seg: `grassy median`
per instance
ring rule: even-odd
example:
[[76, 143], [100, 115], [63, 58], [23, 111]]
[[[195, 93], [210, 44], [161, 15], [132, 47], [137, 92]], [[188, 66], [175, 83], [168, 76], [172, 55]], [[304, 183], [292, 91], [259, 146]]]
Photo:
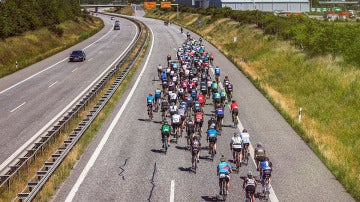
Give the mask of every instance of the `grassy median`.
[[[325, 57], [309, 58], [287, 41], [277, 40], [276, 36], [267, 36], [254, 25], [244, 25], [229, 19], [219, 19], [215, 17], [181, 13], [178, 20], [176, 13], [154, 9], [147, 13], [148, 17], [156, 18], [165, 20], [169, 19], [173, 22], [200, 34], [207, 40], [213, 44], [238, 66], [268, 98], [332, 172], [354, 198], [360, 201], [360, 176], [359, 172], [360, 162], [356, 155], [360, 153], [360, 68], [346, 64], [339, 58], [333, 60], [331, 56]], [[303, 116], [300, 124], [297, 120], [300, 106], [303, 110]], [[241, 58], [247, 58], [247, 63], [242, 62]], [[202, 27], [198, 25], [198, 20], [202, 20]], [[238, 39], [234, 43], [234, 37]]]

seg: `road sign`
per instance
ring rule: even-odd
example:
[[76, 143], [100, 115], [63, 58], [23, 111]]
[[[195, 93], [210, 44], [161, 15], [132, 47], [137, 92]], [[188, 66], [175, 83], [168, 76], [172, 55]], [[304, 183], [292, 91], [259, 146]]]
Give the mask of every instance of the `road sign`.
[[163, 8], [171, 8], [171, 2], [161, 2], [160, 7]]
[[144, 2], [144, 7], [145, 9], [149, 9], [156, 8], [156, 2]]

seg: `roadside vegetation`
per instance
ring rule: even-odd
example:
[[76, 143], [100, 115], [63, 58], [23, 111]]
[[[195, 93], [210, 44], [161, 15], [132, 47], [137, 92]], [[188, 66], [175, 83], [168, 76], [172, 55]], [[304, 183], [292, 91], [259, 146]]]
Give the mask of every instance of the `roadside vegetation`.
[[108, 12], [110, 12], [124, 15], [133, 16], [134, 16], [135, 12], [134, 11], [131, 7], [132, 6], [125, 6], [127, 7], [118, 8], [114, 8], [107, 11]]
[[[360, 27], [359, 22], [345, 22], [341, 21], [329, 22], [320, 22], [302, 17], [279, 17], [256, 11], [247, 12], [241, 11], [237, 12], [226, 9], [201, 9], [183, 8], [178, 20], [176, 12], [158, 9], [154, 9], [147, 12], [147, 17], [169, 20], [197, 33], [213, 44], [238, 66], [266, 96], [287, 120], [355, 199], [360, 201], [360, 176], [359, 171], [360, 161], [357, 156], [360, 152], [360, 65], [358, 31]], [[301, 122], [297, 121], [300, 106], [303, 110], [303, 116]], [[202, 20], [202, 25], [197, 24]], [[236, 43], [233, 38], [237, 37]]]

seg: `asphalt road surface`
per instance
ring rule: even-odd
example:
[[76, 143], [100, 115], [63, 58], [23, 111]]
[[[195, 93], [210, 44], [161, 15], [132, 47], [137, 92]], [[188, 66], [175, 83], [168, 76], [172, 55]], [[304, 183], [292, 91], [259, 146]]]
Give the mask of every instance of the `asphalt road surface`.
[[[213, 162], [208, 159], [207, 151], [202, 149], [196, 175], [190, 171], [191, 163], [191, 153], [185, 149], [186, 139], [181, 137], [178, 144], [172, 144], [166, 156], [162, 151], [160, 135], [161, 119], [160, 114], [156, 113], [153, 121], [149, 121], [146, 110], [146, 96], [160, 86], [160, 82], [156, 78], [156, 67], [159, 63], [165, 66], [167, 53], [175, 54], [177, 48], [185, 41], [185, 35], [180, 33], [179, 29], [176, 25], [164, 26], [163, 22], [156, 20], [139, 17], [144, 12], [137, 10], [136, 18], [146, 23], [153, 32], [152, 44], [142, 66], [135, 75], [132, 82], [114, 111], [86, 152], [76, 165], [70, 176], [60, 189], [52, 201], [206, 201], [215, 201], [219, 191], [216, 169], [221, 153], [231, 160], [231, 153], [229, 149], [229, 142], [233, 132], [238, 131], [243, 127], [247, 128], [253, 145], [261, 141], [266, 148], [273, 165], [271, 201], [354, 201], [324, 165], [300, 138], [275, 109], [238, 69], [217, 50], [205, 41], [206, 50], [215, 53], [215, 64], [221, 67], [222, 75], [229, 75], [230, 79], [234, 84], [234, 98], [239, 102], [241, 126], [237, 129], [227, 126], [232, 124], [228, 107], [226, 111], [222, 135], [218, 139], [218, 153]], [[244, 193], [241, 188], [242, 179], [249, 170], [256, 174], [254, 162], [249, 161], [249, 165], [241, 167], [239, 174], [231, 174], [231, 186], [228, 201], [240, 201], [244, 199]], [[205, 124], [214, 110], [210, 105], [206, 105], [205, 114]], [[203, 146], [207, 145], [206, 140], [202, 139]], [[256, 191], [262, 190], [260, 185]]]
[[[1, 168], [3, 168], [11, 157], [19, 148], [32, 142], [31, 140], [39, 135], [40, 131], [44, 131], [51, 121], [55, 117], [80, 95], [85, 93], [86, 89], [89, 89], [89, 85], [98, 79], [126, 49], [134, 38], [137, 30], [135, 24], [128, 20], [120, 19], [121, 27], [127, 32], [117, 31], [113, 31], [113, 21], [108, 16], [103, 17], [105, 25], [104, 29], [89, 39], [62, 52], [20, 71], [1, 79], [0, 84], [0, 118], [0, 156]], [[71, 51], [76, 49], [84, 49], [87, 55], [85, 62], [68, 62], [68, 58]]]

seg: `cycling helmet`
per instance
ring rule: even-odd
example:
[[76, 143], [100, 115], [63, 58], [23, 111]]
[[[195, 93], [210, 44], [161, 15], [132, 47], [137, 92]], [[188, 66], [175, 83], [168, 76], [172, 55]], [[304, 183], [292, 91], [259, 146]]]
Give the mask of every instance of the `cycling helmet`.
[[228, 76], [225, 76], [225, 79], [228, 79]]
[[149, 93], [149, 96], [153, 96], [153, 94], [151, 93]]
[[226, 159], [223, 154], [220, 159], [220, 162], [226, 162]]
[[234, 137], [238, 137], [239, 135], [236, 131], [234, 134]]
[[262, 143], [258, 142], [260, 143], [257, 143], [257, 148], [258, 148], [262, 147]]
[[232, 100], [233, 103], [237, 102], [235, 101], [237, 100]]
[[165, 118], [163, 122], [165, 126], [166, 125], [168, 124], [168, 123], [166, 119]]
[[248, 171], [247, 176], [248, 178], [252, 179], [253, 178], [253, 174], [252, 171]]
[[245, 133], [247, 133], [247, 130], [244, 128], [242, 132]]
[[216, 119], [213, 117], [211, 117], [212, 122], [214, 120]]

